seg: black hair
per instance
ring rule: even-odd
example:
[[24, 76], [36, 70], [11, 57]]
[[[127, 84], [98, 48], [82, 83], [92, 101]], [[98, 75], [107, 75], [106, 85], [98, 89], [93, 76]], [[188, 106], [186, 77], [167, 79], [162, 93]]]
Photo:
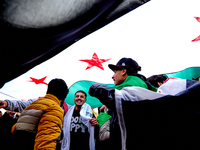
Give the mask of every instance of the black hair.
[[64, 100], [66, 97], [69, 91], [68, 87], [64, 80], [62, 79], [54, 78], [56, 79], [53, 79], [49, 82], [47, 92], [47, 94], [51, 94], [55, 96], [60, 100]]
[[76, 93], [80, 92], [84, 94], [86, 99], [87, 95], [86, 92], [85, 92], [82, 90], [78, 90], [75, 94], [76, 96]]
[[157, 75], [153, 75], [148, 78], [147, 77], [147, 81], [151, 83], [154, 87], [159, 87], [158, 83], [156, 82], [164, 83], [164, 82], [167, 78], [165, 75], [161, 74]]

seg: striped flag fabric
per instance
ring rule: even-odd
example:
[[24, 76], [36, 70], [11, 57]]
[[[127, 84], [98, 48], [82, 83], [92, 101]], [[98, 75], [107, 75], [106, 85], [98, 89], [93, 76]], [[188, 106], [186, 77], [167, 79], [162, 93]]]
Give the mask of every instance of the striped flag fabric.
[[161, 93], [171, 95], [175, 95], [182, 91], [186, 90], [188, 88], [192, 85], [198, 81], [192, 80], [183, 79], [177, 78], [173, 78], [171, 77], [167, 79], [157, 90], [158, 93]]
[[[87, 92], [90, 84], [94, 82], [111, 85], [113, 84], [112, 78], [113, 72], [108, 68], [108, 64], [115, 64], [123, 57], [130, 57], [137, 61], [142, 68], [141, 74], [147, 77], [157, 74], [165, 74], [182, 70], [186, 68], [200, 65], [198, 53], [199, 53], [200, 41], [198, 40], [200, 25], [198, 17], [200, 17], [199, 0], [175, 0], [151, 0], [96, 31], [76, 42], [54, 57], [46, 61], [7, 83], [1, 88], [1, 92], [18, 99], [26, 99], [44, 96], [46, 91], [48, 82], [54, 78], [60, 78], [64, 79], [71, 90], [66, 100], [67, 103], [73, 104], [72, 100], [74, 95], [74, 91], [79, 90], [82, 88]], [[88, 96], [88, 101], [93, 107], [97, 107], [101, 105], [98, 100], [90, 100]]]
[[100, 96], [99, 91], [104, 93], [110, 93], [111, 89], [106, 88], [98, 86], [98, 88], [93, 90], [98, 92], [91, 94], [97, 96], [106, 106], [110, 106], [110, 109], [116, 109], [117, 114], [119, 122], [121, 134], [122, 149], [153, 149], [157, 150], [164, 149], [171, 149], [172, 147], [176, 149], [196, 149], [200, 148], [199, 142], [200, 138], [200, 131], [199, 127], [200, 123], [200, 100], [199, 102], [200, 94], [199, 92], [200, 88], [200, 82], [194, 81], [192, 85], [181, 92], [172, 96], [167, 94], [154, 92], [140, 87], [126, 87], [119, 91], [115, 89], [115, 93], [114, 97], [110, 96], [109, 98], [105, 96], [103, 97]]
[[[1, 43], [0, 48], [2, 52], [0, 56], [0, 67], [3, 74], [0, 74], [0, 88], [7, 82], [17, 77], [31, 69], [35, 66], [51, 58], [75, 42], [98, 29], [102, 27], [130, 11], [149, 1], [150, 0], [105, 0], [107, 1], [99, 0], [60, 0], [50, 0], [52, 1], [44, 0], [37, 1], [33, 0], [23, 0], [25, 1], [17, 0], [13, 1], [1, 0], [0, 5], [1, 9], [0, 16], [1, 38], [0, 39]], [[6, 69], [11, 68], [13, 69]]]
[[[199, 103], [199, 91], [200, 87], [198, 83], [191, 88], [190, 88], [174, 96], [161, 96], [161, 97], [151, 101], [147, 100], [141, 101], [137, 103], [124, 102], [122, 106], [124, 111], [124, 119], [126, 124], [128, 137], [127, 142], [127, 149], [131, 149], [137, 147], [137, 146], [142, 149], [146, 147], [150, 149], [169, 149], [172, 147], [176, 149], [194, 149], [199, 148], [199, 134], [200, 132], [199, 127], [200, 123], [199, 118], [200, 118], [199, 114], [200, 110]], [[131, 124], [129, 117], [134, 117], [130, 120], [135, 120]]]

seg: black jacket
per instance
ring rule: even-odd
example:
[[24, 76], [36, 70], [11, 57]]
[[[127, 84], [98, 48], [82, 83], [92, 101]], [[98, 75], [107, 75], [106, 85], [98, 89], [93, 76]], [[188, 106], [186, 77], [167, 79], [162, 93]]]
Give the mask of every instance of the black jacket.
[[112, 116], [110, 121], [110, 140], [105, 143], [107, 143], [106, 145], [107, 149], [110, 149], [121, 150], [121, 136], [119, 124], [116, 112], [115, 107], [113, 107], [114, 99], [115, 89], [104, 85], [103, 85], [96, 84], [92, 85], [89, 91], [89, 93], [91, 96], [95, 96], [97, 98], [110, 109], [109, 114]]

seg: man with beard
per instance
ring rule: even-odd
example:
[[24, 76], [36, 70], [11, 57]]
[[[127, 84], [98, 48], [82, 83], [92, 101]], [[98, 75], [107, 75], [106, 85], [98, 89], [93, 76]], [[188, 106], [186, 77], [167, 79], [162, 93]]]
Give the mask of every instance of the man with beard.
[[93, 150], [95, 149], [94, 136], [94, 126], [98, 124], [96, 118], [92, 118], [93, 116], [92, 110], [90, 106], [86, 103], [85, 104], [87, 95], [85, 92], [80, 90], [75, 93], [75, 97], [74, 99], [75, 105], [72, 106], [68, 111], [64, 118], [63, 127], [63, 138], [61, 148], [61, 150], [78, 150], [82, 149], [87, 150]]

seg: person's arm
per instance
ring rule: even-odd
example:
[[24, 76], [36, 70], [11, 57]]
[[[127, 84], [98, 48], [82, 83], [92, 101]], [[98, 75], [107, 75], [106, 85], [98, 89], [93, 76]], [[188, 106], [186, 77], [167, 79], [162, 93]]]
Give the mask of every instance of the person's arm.
[[94, 85], [93, 83], [89, 90], [89, 94], [92, 96], [96, 97], [97, 98], [110, 109], [115, 109], [115, 89], [107, 86], [108, 85], [102, 85], [95, 83]]
[[14, 100], [0, 100], [0, 108], [4, 108], [4, 109], [13, 111], [20, 112], [20, 113], [29, 105], [34, 101], [38, 99], [30, 99], [26, 101]]

